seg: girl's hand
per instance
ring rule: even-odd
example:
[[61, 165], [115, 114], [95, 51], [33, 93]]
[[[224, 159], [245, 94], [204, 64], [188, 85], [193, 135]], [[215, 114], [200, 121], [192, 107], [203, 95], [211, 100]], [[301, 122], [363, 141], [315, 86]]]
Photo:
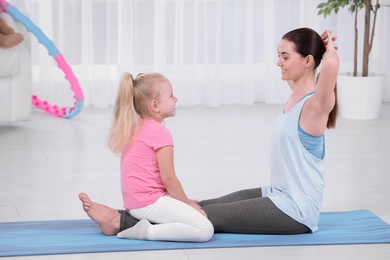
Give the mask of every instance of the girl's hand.
[[198, 211], [207, 218], [208, 218], [208, 217], [204, 210], [202, 210], [200, 206], [196, 201], [192, 200], [190, 200], [189, 205], [196, 209]]

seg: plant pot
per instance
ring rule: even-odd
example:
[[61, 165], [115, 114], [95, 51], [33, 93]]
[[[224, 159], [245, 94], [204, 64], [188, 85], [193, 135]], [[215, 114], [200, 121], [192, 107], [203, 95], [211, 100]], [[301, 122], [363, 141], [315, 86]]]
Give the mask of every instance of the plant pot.
[[362, 76], [353, 77], [351, 73], [341, 73], [338, 75], [337, 86], [337, 93], [340, 115], [345, 118], [359, 120], [366, 120], [377, 119], [380, 115], [383, 93], [385, 76], [381, 74], [371, 74], [367, 77], [360, 77]]

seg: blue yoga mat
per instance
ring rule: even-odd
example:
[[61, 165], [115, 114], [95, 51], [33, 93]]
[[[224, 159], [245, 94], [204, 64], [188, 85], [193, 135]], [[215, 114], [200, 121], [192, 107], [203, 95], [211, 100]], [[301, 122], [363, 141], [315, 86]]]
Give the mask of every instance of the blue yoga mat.
[[166, 242], [120, 239], [114, 236], [107, 237], [102, 234], [98, 226], [89, 219], [77, 220], [36, 221], [30, 222], [8, 222], [0, 223], [0, 256], [18, 256], [60, 254], [109, 252], [153, 250], [184, 249], [209, 248], [244, 247], [279, 246], [350, 244], [386, 243], [390, 243], [390, 225], [368, 210], [358, 210], [346, 212], [331, 212], [321, 213], [318, 231], [313, 234], [291, 235], [259, 235], [237, 234], [215, 234], [210, 241], [203, 243]]

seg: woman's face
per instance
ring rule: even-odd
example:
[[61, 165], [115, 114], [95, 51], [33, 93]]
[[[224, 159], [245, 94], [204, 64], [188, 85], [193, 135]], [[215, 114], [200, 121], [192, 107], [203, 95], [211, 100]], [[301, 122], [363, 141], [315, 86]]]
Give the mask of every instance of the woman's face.
[[295, 81], [299, 79], [304, 73], [306, 69], [306, 58], [301, 56], [296, 50], [294, 43], [290, 41], [282, 39], [277, 48], [278, 55], [277, 64], [281, 69], [281, 80]]

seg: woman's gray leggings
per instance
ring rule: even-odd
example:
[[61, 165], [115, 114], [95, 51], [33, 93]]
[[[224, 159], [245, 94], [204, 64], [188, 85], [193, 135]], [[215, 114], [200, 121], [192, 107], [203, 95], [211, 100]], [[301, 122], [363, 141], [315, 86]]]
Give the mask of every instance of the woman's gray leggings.
[[199, 203], [202, 208], [207, 214], [214, 227], [215, 232], [240, 233], [269, 234], [299, 234], [311, 232], [309, 228], [293, 219], [280, 210], [268, 197], [262, 197], [261, 188], [241, 190], [215, 199], [200, 201]]
[[[277, 208], [271, 200], [267, 197], [261, 197], [261, 188], [255, 188], [253, 189], [241, 190], [218, 198], [200, 201], [199, 204], [206, 213], [214, 228], [215, 232], [236, 233], [269, 234], [299, 234], [312, 232], [308, 227], [296, 221]], [[120, 231], [124, 230], [133, 226], [139, 221], [123, 210], [119, 210], [121, 217]]]

